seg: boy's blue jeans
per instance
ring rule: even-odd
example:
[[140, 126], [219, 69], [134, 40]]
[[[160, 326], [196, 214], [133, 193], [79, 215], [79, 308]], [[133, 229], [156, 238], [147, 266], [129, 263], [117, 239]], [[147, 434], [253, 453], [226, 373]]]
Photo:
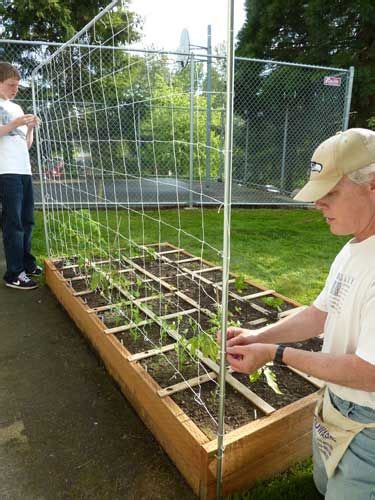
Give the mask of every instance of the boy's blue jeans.
[[[333, 477], [328, 479], [323, 462], [320, 457], [320, 453], [314, 439], [313, 442], [314, 481], [316, 486], [320, 493], [325, 496], [325, 500], [375, 500], [375, 428], [371, 428], [362, 430], [353, 440], [338, 465]], [[364, 423], [368, 423], [375, 422], [375, 409], [370, 408], [352, 403], [341, 398], [330, 392], [332, 403], [343, 415], [353, 420]]]
[[34, 270], [36, 266], [36, 261], [31, 252], [31, 247], [32, 227], [34, 223], [34, 217], [33, 213], [34, 205], [32, 179], [31, 175], [9, 174], [0, 174], [0, 198], [2, 205], [2, 224], [3, 238], [7, 269], [4, 277], [5, 281], [10, 281], [15, 280], [22, 271], [30, 272]]

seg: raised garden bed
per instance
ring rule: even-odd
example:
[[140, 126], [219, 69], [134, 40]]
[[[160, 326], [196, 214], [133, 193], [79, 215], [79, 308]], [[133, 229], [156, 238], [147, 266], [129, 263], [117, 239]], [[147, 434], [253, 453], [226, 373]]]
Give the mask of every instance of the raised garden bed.
[[[144, 247], [145, 254], [131, 259], [104, 261], [95, 259], [79, 266], [77, 258], [46, 260], [46, 279], [49, 286], [68, 313], [98, 351], [108, 370], [145, 423], [157, 438], [198, 496], [203, 499], [215, 498], [216, 474], [218, 399], [218, 367], [214, 356], [210, 358], [200, 347], [192, 356], [181, 355], [182, 339], [192, 339], [201, 332], [214, 331], [217, 323], [217, 304], [221, 296], [221, 269], [167, 243]], [[310, 455], [312, 415], [319, 381], [288, 368], [276, 368], [278, 383], [284, 394], [278, 395], [262, 380], [252, 383], [247, 376], [228, 372], [226, 381], [225, 428], [223, 471], [223, 494], [249, 487], [254, 482], [284, 470], [295, 462]], [[229, 300], [230, 320], [251, 328], [277, 321], [283, 315], [293, 313], [300, 305], [271, 290], [267, 290], [231, 274]], [[319, 338], [299, 346], [311, 350], [317, 350], [320, 345]], [[114, 269], [120, 279], [113, 279]]]

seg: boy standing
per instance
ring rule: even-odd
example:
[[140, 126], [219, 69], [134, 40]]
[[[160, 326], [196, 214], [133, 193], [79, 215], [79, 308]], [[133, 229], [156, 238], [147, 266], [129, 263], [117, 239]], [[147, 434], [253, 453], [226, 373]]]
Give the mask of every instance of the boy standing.
[[30, 160], [28, 151], [33, 143], [33, 131], [38, 123], [38, 118], [31, 114], [24, 114], [21, 107], [11, 101], [17, 96], [20, 79], [20, 74], [17, 69], [7, 62], [0, 62], [0, 199], [2, 203], [2, 223], [3, 239], [7, 268], [4, 278], [6, 286], [22, 290], [30, 290], [39, 287], [29, 276], [38, 276], [42, 273], [42, 269], [36, 265], [36, 261], [31, 252], [31, 243], [32, 227], [34, 223], [33, 209], [34, 203]]

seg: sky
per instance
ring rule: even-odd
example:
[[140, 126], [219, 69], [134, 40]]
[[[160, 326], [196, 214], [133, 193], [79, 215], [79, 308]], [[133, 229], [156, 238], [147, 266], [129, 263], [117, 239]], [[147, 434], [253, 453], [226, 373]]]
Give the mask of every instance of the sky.
[[[140, 46], [144, 48], [152, 45], [159, 49], [165, 49], [173, 51], [178, 49], [181, 33], [184, 28], [188, 30], [191, 44], [203, 46], [207, 46], [207, 25], [212, 24], [212, 47], [217, 46], [226, 40], [227, 16], [227, 0], [131, 0], [130, 9], [144, 18], [143, 38]], [[234, 0], [234, 29], [235, 35], [245, 22], [245, 0]]]

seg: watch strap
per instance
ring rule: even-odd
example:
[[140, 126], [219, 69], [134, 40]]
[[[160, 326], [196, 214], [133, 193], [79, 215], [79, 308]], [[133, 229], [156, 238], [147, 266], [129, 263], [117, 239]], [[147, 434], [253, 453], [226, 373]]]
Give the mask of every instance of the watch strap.
[[283, 345], [278, 345], [276, 351], [274, 358], [274, 360], [273, 360], [275, 364], [282, 365], [286, 366], [286, 365], [283, 361], [283, 353], [287, 346]]

